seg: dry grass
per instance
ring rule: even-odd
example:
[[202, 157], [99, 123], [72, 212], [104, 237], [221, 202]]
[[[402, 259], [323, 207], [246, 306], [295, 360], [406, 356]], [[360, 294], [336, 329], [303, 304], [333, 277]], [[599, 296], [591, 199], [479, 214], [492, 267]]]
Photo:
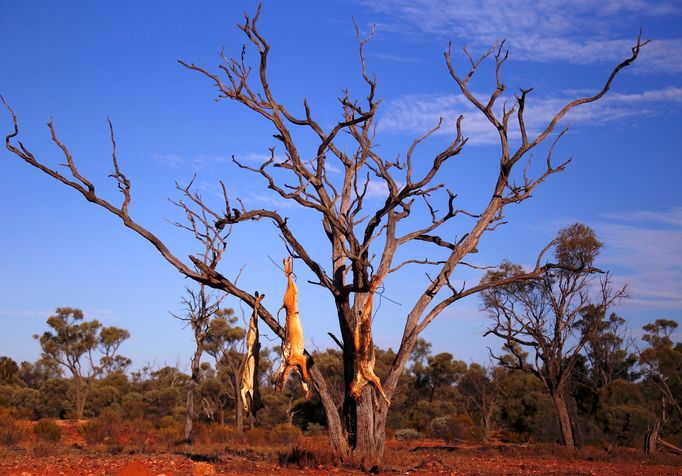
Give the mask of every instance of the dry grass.
[[[159, 429], [148, 426], [111, 421], [112, 428], [107, 428], [106, 422], [91, 422], [57, 422], [63, 430], [61, 441], [49, 445], [38, 440], [32, 432], [23, 433], [25, 440], [0, 448], [0, 474], [19, 474], [23, 471], [33, 474], [52, 474], [50, 469], [76, 467], [86, 460], [91, 467], [92, 474], [117, 474], [115, 469], [137, 461], [160, 473], [166, 471], [178, 476], [192, 474], [192, 468], [199, 463], [215, 466], [216, 474], [299, 474], [303, 470], [308, 474], [358, 474], [356, 468], [337, 466], [328, 439], [322, 435], [306, 436], [286, 426], [275, 430], [256, 429], [240, 434], [229, 427], [198, 426], [196, 445], [168, 445]], [[445, 445], [442, 440], [423, 439], [404, 441], [388, 439], [382, 470], [385, 474], [447, 474], [451, 473], [484, 475], [505, 474], [617, 474], [621, 476], [682, 474], [682, 458], [667, 454], [650, 457], [637, 450], [621, 448], [610, 451], [589, 447], [573, 451], [556, 445], [487, 445], [471, 442]], [[89, 431], [98, 433], [95, 438], [84, 441], [83, 434]], [[14, 421], [20, 429], [28, 422]], [[175, 428], [170, 423], [163, 428]]]

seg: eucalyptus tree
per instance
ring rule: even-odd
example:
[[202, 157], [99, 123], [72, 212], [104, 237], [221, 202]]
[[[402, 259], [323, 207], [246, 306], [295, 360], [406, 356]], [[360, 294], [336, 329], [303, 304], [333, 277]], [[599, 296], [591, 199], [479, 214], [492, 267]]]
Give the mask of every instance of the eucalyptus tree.
[[118, 347], [130, 336], [127, 330], [115, 327], [103, 327], [98, 320], [85, 321], [83, 312], [78, 309], [65, 307], [56, 309], [56, 314], [48, 318], [47, 323], [52, 330], [33, 337], [40, 342], [42, 350], [42, 360], [65, 367], [72, 374], [75, 393], [75, 412], [78, 419], [82, 418], [87, 399], [95, 379], [103, 375], [108, 371], [123, 371], [129, 364], [130, 360], [118, 354]]
[[[548, 271], [539, 279], [520, 281], [486, 289], [481, 293], [484, 308], [490, 315], [493, 323], [485, 334], [496, 336], [503, 340], [507, 355], [493, 356], [502, 366], [527, 372], [538, 378], [549, 392], [553, 399], [565, 446], [576, 446], [576, 419], [570, 410], [567, 398], [567, 390], [570, 378], [585, 348], [602, 327], [606, 309], [627, 296], [626, 287], [613, 288], [609, 274], [597, 279], [598, 269], [594, 267], [594, 261], [602, 246], [593, 231], [583, 224], [578, 223], [559, 231], [553, 244], [556, 264], [548, 265]], [[504, 262], [498, 270], [488, 271], [481, 283], [501, 282], [526, 273], [520, 265]], [[595, 314], [601, 318], [582, 319], [587, 314]]]

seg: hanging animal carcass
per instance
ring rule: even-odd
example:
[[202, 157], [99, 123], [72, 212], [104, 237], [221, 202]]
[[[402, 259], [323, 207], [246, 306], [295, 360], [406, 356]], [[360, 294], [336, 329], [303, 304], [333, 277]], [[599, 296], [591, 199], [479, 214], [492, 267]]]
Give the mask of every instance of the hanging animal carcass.
[[376, 389], [389, 407], [390, 402], [383, 389], [379, 377], [374, 373], [375, 358], [374, 346], [372, 336], [372, 310], [374, 293], [382, 281], [378, 276], [374, 276], [370, 284], [370, 288], [368, 294], [363, 310], [360, 314], [355, 328], [354, 341], [356, 356], [355, 374], [350, 389], [351, 396], [357, 400], [361, 397], [362, 389], [369, 383], [373, 384]]
[[302, 384], [307, 396], [305, 397], [310, 398], [312, 394], [308, 386], [309, 377], [307, 367], [307, 358], [304, 353], [304, 341], [302, 325], [300, 320], [298, 304], [298, 290], [292, 278], [293, 270], [292, 257], [283, 259], [284, 267], [284, 271], [287, 278], [287, 289], [284, 296], [284, 302], [283, 306], [286, 312], [285, 331], [285, 335], [282, 347], [281, 365], [274, 377], [275, 388], [277, 392], [281, 392], [288, 378], [289, 374], [292, 369], [297, 369], [302, 379]]
[[258, 382], [258, 368], [260, 347], [258, 325], [258, 310], [264, 295], [260, 294], [256, 291], [256, 298], [246, 337], [246, 342], [245, 357], [242, 365], [241, 386], [241, 400], [246, 413], [255, 416], [258, 410], [265, 408], [260, 396]]

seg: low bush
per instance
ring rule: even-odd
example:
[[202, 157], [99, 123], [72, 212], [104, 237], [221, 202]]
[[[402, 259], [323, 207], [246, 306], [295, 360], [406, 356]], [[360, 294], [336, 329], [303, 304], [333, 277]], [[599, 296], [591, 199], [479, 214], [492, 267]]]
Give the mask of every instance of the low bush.
[[401, 441], [405, 441], [418, 439], [423, 437], [423, 434], [416, 430], [412, 428], [406, 428], [400, 429], [395, 430], [394, 435], [394, 439]]
[[475, 426], [469, 417], [465, 415], [450, 415], [433, 419], [429, 424], [427, 428], [428, 434], [433, 437], [441, 439], [447, 442], [471, 438], [473, 435]]
[[62, 428], [56, 423], [52, 420], [48, 419], [43, 419], [38, 421], [33, 428], [33, 431], [37, 439], [40, 441], [48, 443], [55, 443], [61, 440], [62, 432]]
[[271, 433], [273, 442], [284, 444], [291, 444], [295, 443], [299, 441], [303, 435], [301, 429], [293, 425], [286, 423], [288, 424], [281, 424], [275, 425]]
[[5, 445], [15, 445], [24, 441], [30, 436], [30, 429], [27, 422], [24, 422], [18, 419], [16, 414], [13, 410], [2, 408], [0, 408], [0, 444]]
[[261, 428], [254, 428], [247, 431], [241, 435], [234, 430], [238, 438], [244, 438], [246, 444], [251, 445], [261, 445], [266, 444], [272, 442], [268, 432]]
[[120, 412], [108, 409], [105, 409], [98, 417], [88, 421], [78, 428], [80, 434], [88, 444], [109, 444], [116, 443], [121, 439], [125, 439], [128, 432], [128, 427], [124, 423]]
[[323, 435], [327, 434], [327, 430], [323, 425], [316, 423], [309, 423], [308, 425], [305, 433], [308, 435], [314, 436]]
[[289, 466], [295, 466], [299, 468], [315, 468], [320, 464], [318, 460], [316, 452], [297, 446], [295, 446], [288, 450], [278, 454], [278, 459], [279, 465], [284, 467]]
[[233, 441], [237, 439], [241, 436], [234, 427], [228, 425], [215, 424], [206, 426], [206, 438], [209, 442], [216, 443], [225, 443]]
[[184, 430], [183, 425], [175, 421], [173, 424], [168, 424], [162, 427], [158, 431], [158, 440], [168, 445], [172, 444], [179, 441], [183, 439], [184, 435]]
[[41, 442], [34, 445], [31, 450], [33, 456], [39, 458], [43, 457], [47, 457], [53, 455], [55, 451], [55, 447], [53, 444]]

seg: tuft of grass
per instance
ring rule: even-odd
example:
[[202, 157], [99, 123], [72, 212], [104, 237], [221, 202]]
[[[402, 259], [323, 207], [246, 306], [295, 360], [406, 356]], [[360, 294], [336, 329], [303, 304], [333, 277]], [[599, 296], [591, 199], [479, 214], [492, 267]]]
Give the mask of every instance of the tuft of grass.
[[9, 446], [16, 445], [28, 439], [30, 434], [30, 430], [26, 422], [19, 420], [15, 411], [8, 409], [0, 408], [0, 444]]
[[43, 419], [38, 421], [33, 428], [33, 431], [37, 439], [40, 441], [48, 443], [56, 443], [61, 440], [62, 434], [62, 430], [60, 426], [56, 424], [53, 420], [47, 419]]
[[291, 466], [295, 466], [299, 468], [314, 468], [320, 465], [316, 452], [299, 446], [295, 446], [288, 450], [278, 454], [278, 461], [280, 466], [284, 467]]

